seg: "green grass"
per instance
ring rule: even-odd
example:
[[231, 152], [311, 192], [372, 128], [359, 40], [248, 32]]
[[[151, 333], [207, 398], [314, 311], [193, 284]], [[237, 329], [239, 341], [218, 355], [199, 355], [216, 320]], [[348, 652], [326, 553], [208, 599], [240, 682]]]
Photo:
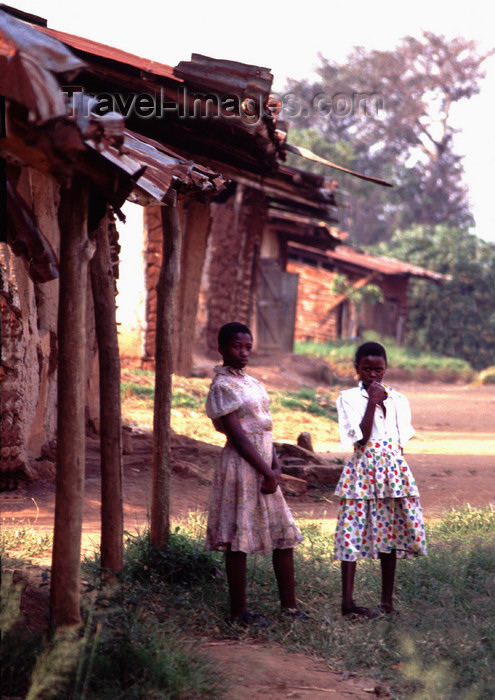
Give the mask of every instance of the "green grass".
[[[195, 389], [191, 391], [191, 387], [181, 387], [181, 385], [172, 387], [172, 408], [186, 408], [194, 410], [203, 410], [207, 392]], [[145, 405], [152, 409], [153, 405], [155, 391], [154, 380], [152, 385], [144, 384], [137, 382], [128, 381], [121, 383], [121, 393], [124, 398], [128, 399], [134, 397], [143, 401]], [[133, 370], [127, 374], [135, 375], [139, 378], [138, 370]], [[176, 383], [180, 384], [181, 377], [176, 377]], [[147, 375], [154, 377], [154, 373], [148, 371]]]
[[181, 700], [188, 698], [221, 698], [225, 683], [210, 661], [200, 651], [199, 644], [187, 639], [174, 625], [173, 621], [161, 620], [136, 607], [128, 595], [119, 601], [109, 601], [106, 597], [96, 601], [87, 620], [83, 637], [62, 635], [54, 638], [39, 657], [33, 671], [31, 686], [26, 700], [36, 700], [41, 697], [56, 700], [112, 700], [118, 699], [146, 700], [150, 699]]
[[[368, 676], [387, 685], [393, 698], [483, 699], [495, 696], [495, 670], [492, 662], [495, 645], [495, 508], [466, 508], [448, 512], [443, 519], [428, 527], [429, 556], [408, 562], [399, 560], [397, 567], [396, 606], [402, 611], [398, 619], [383, 618], [351, 624], [340, 616], [340, 567], [333, 559], [333, 534], [310, 522], [301, 525], [306, 542], [295, 550], [298, 594], [301, 605], [312, 615], [309, 621], [288, 621], [279, 617], [277, 591], [269, 557], [248, 557], [248, 593], [250, 608], [276, 621], [270, 629], [252, 627], [248, 633], [225, 624], [228, 613], [227, 591], [221, 554], [203, 552], [204, 522], [198, 520], [185, 523], [171, 534], [171, 562], [153, 553], [146, 532], [130, 542], [126, 587], [139, 597], [139, 607], [160, 618], [163, 614], [176, 629], [182, 629], [188, 638], [196, 639], [207, 629], [221, 638], [243, 639], [247, 633], [252, 638], [325, 659], [330, 668]], [[380, 574], [378, 561], [369, 561], [358, 564], [356, 578], [356, 598], [362, 605], [377, 606], [380, 594]]]
[[[398, 347], [393, 338], [382, 338], [374, 333], [366, 332], [364, 336], [364, 341], [375, 341], [383, 344], [387, 351], [388, 363], [389, 368], [405, 370], [412, 375], [428, 373], [443, 381], [453, 381], [457, 380], [468, 381], [473, 377], [474, 373], [472, 367], [462, 359], [446, 357], [424, 352], [410, 347]], [[347, 376], [354, 377], [353, 361], [356, 349], [363, 341], [359, 340], [349, 340], [332, 343], [296, 342], [295, 347], [295, 353], [325, 359], [334, 371], [337, 377]]]
[[[151, 547], [147, 532], [126, 536], [125, 570], [119, 586], [111, 592], [100, 588], [98, 558], [85, 561], [83, 574], [97, 589], [92, 595], [84, 598], [84, 634], [28, 645], [9, 631], [2, 635], [2, 679], [19, 679], [16, 663], [25, 675], [35, 664], [28, 700], [39, 697], [92, 699], [118, 698], [225, 698], [229, 683], [200, 651], [205, 631], [212, 637], [262, 641], [324, 659], [329, 668], [370, 677], [388, 686], [392, 699], [484, 700], [495, 696], [495, 508], [465, 508], [448, 511], [442, 519], [427, 526], [429, 555], [411, 562], [398, 561], [395, 603], [402, 613], [397, 619], [384, 617], [351, 624], [340, 616], [340, 571], [333, 559], [333, 533], [312, 522], [300, 523], [306, 541], [295, 550], [298, 599], [311, 616], [307, 621], [292, 621], [280, 617], [277, 591], [269, 557], [248, 557], [248, 596], [250, 608], [272, 619], [276, 624], [266, 629], [253, 626], [248, 631], [227, 625], [228, 601], [222, 554], [204, 552], [205, 517], [194, 514], [173, 528], [166, 554]], [[380, 572], [377, 560], [357, 564], [355, 599], [362, 605], [377, 606], [380, 593]]]
[[269, 392], [270, 396], [270, 410], [275, 417], [281, 410], [300, 411], [325, 418], [330, 418], [333, 420], [337, 420], [336, 408], [334, 399], [329, 394], [319, 393], [313, 388], [308, 387], [295, 392]]
[[9, 559], [16, 560], [22, 560], [28, 557], [33, 557], [48, 551], [52, 545], [52, 536], [47, 533], [40, 532], [29, 522], [9, 520], [2, 518], [0, 526], [0, 556], [4, 562]]

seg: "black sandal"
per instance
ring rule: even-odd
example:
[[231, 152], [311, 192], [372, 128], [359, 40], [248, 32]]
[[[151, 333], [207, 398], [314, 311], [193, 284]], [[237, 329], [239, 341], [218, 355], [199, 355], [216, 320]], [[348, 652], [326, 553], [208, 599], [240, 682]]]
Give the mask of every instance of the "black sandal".
[[251, 625], [256, 625], [260, 627], [271, 627], [274, 623], [266, 618], [262, 615], [253, 613], [249, 611], [247, 611], [239, 616], [227, 620], [227, 623], [231, 625], [236, 625], [245, 628]]
[[289, 608], [281, 607], [281, 614], [286, 617], [293, 619], [306, 620], [310, 618], [309, 614], [303, 611], [298, 608]]
[[395, 616], [399, 616], [400, 612], [394, 608], [386, 605], [381, 604], [378, 608], [378, 612], [382, 614]]
[[353, 621], [361, 619], [372, 619], [378, 616], [378, 611], [371, 610], [370, 608], [358, 606], [353, 603], [353, 605], [350, 609], [342, 607], [341, 611], [343, 616], [349, 621]]

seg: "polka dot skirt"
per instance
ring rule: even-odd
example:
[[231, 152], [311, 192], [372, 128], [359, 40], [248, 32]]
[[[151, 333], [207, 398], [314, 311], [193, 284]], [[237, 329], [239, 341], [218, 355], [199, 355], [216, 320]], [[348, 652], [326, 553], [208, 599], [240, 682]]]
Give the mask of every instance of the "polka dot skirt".
[[409, 559], [415, 556], [426, 555], [427, 550], [421, 506], [418, 498], [411, 497], [407, 498], [392, 498], [365, 500], [353, 500], [341, 499], [339, 508], [335, 539], [335, 560], [354, 561], [365, 558], [378, 558], [380, 553], [389, 553], [395, 549], [399, 558]]
[[357, 445], [351, 459], [344, 468], [335, 492], [340, 499], [335, 537], [335, 560], [351, 561], [364, 558], [377, 558], [380, 553], [389, 553], [395, 549], [398, 557], [409, 558], [427, 553], [423, 519], [418, 490], [410, 469], [398, 445], [387, 440], [371, 440], [364, 446]]

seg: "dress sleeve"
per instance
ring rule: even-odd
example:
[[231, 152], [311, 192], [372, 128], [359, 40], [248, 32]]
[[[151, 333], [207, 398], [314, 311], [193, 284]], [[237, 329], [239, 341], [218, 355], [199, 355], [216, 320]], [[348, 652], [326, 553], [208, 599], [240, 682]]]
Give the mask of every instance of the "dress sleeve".
[[345, 449], [352, 447], [358, 441], [362, 438], [362, 432], [360, 426], [362, 418], [362, 413], [352, 400], [345, 396], [346, 392], [342, 392], [337, 399], [336, 403], [338, 414], [340, 445]]
[[227, 415], [239, 409], [242, 404], [242, 399], [238, 392], [229, 384], [224, 382], [218, 382], [211, 385], [206, 402], [206, 412], [209, 418], [213, 420], [222, 416]]
[[415, 433], [415, 431], [411, 423], [411, 411], [408, 399], [402, 394], [397, 394], [397, 425], [399, 436], [399, 445], [403, 448], [408, 441]]

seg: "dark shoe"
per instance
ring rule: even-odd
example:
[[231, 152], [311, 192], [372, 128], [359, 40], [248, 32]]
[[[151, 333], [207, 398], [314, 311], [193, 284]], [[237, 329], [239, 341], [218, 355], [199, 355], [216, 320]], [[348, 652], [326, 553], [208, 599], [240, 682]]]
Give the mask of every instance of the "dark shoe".
[[380, 605], [378, 608], [378, 613], [381, 614], [389, 615], [394, 616], [399, 616], [400, 612], [394, 608], [390, 606], [386, 605]]
[[342, 614], [347, 620], [352, 621], [363, 619], [371, 619], [376, 618], [379, 614], [379, 612], [375, 610], [371, 610], [370, 608], [362, 607], [354, 604], [350, 609], [342, 607]]
[[260, 627], [266, 628], [272, 626], [274, 623], [266, 618], [264, 616], [247, 611], [247, 612], [240, 616], [234, 618], [230, 618], [227, 622], [231, 625], [236, 625], [245, 628], [251, 625], [256, 625]]
[[310, 615], [303, 611], [297, 608], [287, 608], [281, 607], [281, 614], [285, 617], [293, 619], [305, 620], [310, 619]]

